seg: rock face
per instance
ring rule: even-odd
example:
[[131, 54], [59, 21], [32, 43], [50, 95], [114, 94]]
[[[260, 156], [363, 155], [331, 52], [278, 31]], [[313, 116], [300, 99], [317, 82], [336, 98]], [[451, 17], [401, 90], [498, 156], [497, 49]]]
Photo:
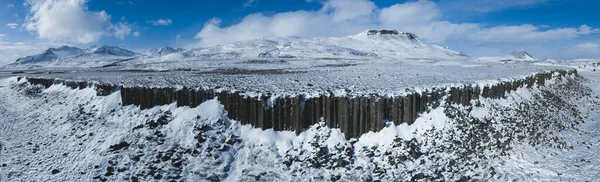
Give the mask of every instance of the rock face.
[[27, 78], [28, 82], [49, 87], [53, 84], [63, 84], [75, 89], [79, 89], [91, 86], [96, 87], [98, 95], [108, 95], [120, 89], [122, 105], [135, 105], [143, 109], [148, 109], [158, 105], [170, 104], [176, 102], [177, 106], [186, 106], [195, 107], [210, 99], [217, 98], [228, 113], [228, 117], [253, 126], [264, 129], [285, 130], [300, 132], [312, 125], [323, 121], [331, 128], [340, 128], [347, 139], [358, 137], [370, 131], [378, 131], [384, 128], [387, 121], [397, 125], [402, 123], [413, 124], [420, 114], [444, 103], [470, 105], [471, 101], [481, 97], [486, 98], [504, 98], [505, 94], [521, 88], [530, 88], [536, 85], [543, 85], [556, 74], [562, 76], [577, 74], [575, 70], [566, 71], [561, 70], [541, 73], [520, 80], [506, 81], [483, 87], [468, 85], [457, 87], [432, 89], [418, 93], [411, 93], [404, 96], [382, 96], [375, 94], [364, 95], [359, 97], [335, 97], [332, 93], [310, 98], [304, 95], [272, 97], [268, 94], [256, 97], [250, 97], [238, 92], [207, 90], [188, 88], [177, 89], [173, 88], [121, 87], [109, 84], [89, 84], [85, 82], [76, 82], [37, 78]]
[[363, 33], [366, 33], [368, 35], [397, 35], [406, 36], [408, 39], [413, 40], [418, 39], [418, 37], [414, 34], [406, 32], [400, 32], [396, 30], [385, 30], [381, 29], [383, 30], [368, 30]]
[[55, 48], [50, 48], [45, 51], [44, 52], [39, 54], [17, 59], [15, 63], [12, 64], [25, 64], [40, 63], [47, 62], [58, 59], [65, 58], [81, 54], [83, 54], [85, 51], [76, 47], [62, 46], [63, 47]]

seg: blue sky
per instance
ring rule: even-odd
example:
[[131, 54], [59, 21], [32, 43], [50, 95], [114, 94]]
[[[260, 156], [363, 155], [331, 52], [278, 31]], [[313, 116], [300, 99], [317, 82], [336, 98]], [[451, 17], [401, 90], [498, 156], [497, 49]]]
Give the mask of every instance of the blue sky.
[[141, 51], [149, 48], [166, 46], [190, 48], [211, 46], [235, 41], [269, 37], [292, 36], [319, 37], [344, 36], [358, 33], [365, 29], [385, 28], [411, 32], [432, 43], [442, 45], [477, 56], [500, 56], [519, 49], [525, 50], [540, 58], [570, 59], [581, 58], [600, 58], [600, 22], [599, 1], [587, 0], [441, 0], [434, 1], [424, 0], [415, 1], [379, 0], [212, 0], [22, 0], [0, 0], [0, 64], [12, 61], [16, 58], [40, 52], [47, 48], [66, 44], [86, 48], [92, 45], [117, 45], [136, 51]]

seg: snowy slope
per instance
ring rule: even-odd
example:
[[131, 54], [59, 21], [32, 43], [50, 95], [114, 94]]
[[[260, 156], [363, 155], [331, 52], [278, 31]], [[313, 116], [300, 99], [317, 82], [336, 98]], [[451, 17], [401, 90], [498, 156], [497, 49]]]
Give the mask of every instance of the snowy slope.
[[7, 67], [27, 67], [31, 66], [54, 67], [96, 67], [126, 61], [140, 56], [139, 54], [116, 46], [109, 46], [105, 45], [100, 47], [94, 46], [85, 50], [77, 48], [64, 46], [60, 48], [51, 48], [44, 52], [44, 53], [19, 59], [13, 64], [8, 65]]
[[423, 42], [414, 34], [401, 32], [390, 30], [369, 30], [358, 34], [345, 37], [320, 38], [285, 37], [270, 39], [261, 39], [244, 41], [204, 48], [198, 48], [157, 58], [149, 59], [141, 59], [130, 63], [135, 64], [169, 62], [179, 61], [210, 60], [260, 59], [299, 59], [322, 60], [336, 60], [340, 59], [359, 60], [461, 60], [470, 59], [468, 55], [439, 46], [434, 45]]
[[[345, 37], [319, 38], [286, 37], [270, 39], [261, 39], [238, 42], [210, 47], [187, 50], [166, 47], [148, 50], [145, 56], [114, 46], [93, 47], [88, 49], [84, 53], [67, 57], [61, 53], [51, 54], [40, 54], [34, 59], [45, 60], [35, 62], [23, 60], [21, 65], [32, 65], [54, 67], [93, 67], [116, 64], [127, 65], [131, 68], [145, 68], [150, 64], [153, 69], [166, 69], [200, 67], [208, 66], [197, 62], [218, 60], [224, 62], [232, 60], [242, 61], [255, 60], [298, 60], [335, 62], [336, 60], [347, 61], [426, 61], [467, 60], [471, 59], [468, 55], [439, 46], [425, 43], [412, 33], [399, 32], [394, 30], [369, 30], [358, 34]], [[305, 65], [313, 65], [306, 61]]]
[[17, 61], [12, 65], [29, 64], [37, 64], [49, 62], [58, 59], [62, 59], [81, 54], [82, 54], [86, 51], [75, 47], [64, 46], [57, 48], [50, 48], [45, 51], [44, 52], [39, 54], [17, 59]]
[[137, 53], [121, 48], [117, 46], [113, 46], [103, 45], [105, 46], [97, 47], [93, 47], [86, 50], [85, 54], [79, 56], [84, 56], [92, 54], [101, 55], [123, 56], [126, 57], [135, 56], [138, 54]]
[[498, 62], [527, 62], [538, 61], [532, 55], [527, 52], [523, 50], [517, 50], [519, 51], [514, 51], [507, 55], [503, 57], [482, 57], [476, 59], [479, 61]]
[[167, 55], [173, 53], [182, 52], [186, 50], [182, 48], [174, 48], [166, 46], [167, 47], [157, 48], [152, 48], [146, 51], [144, 54], [148, 56], [152, 56], [155, 57]]
[[532, 55], [528, 53], [523, 50], [518, 50], [520, 51], [514, 51], [510, 54], [504, 57], [504, 59], [511, 60], [531, 61], [535, 61], [536, 60]]

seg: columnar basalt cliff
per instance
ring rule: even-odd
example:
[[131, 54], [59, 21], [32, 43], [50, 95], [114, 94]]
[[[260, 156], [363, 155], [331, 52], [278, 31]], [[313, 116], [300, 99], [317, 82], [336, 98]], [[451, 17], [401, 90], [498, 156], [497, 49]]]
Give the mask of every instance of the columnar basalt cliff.
[[413, 124], [419, 114], [438, 107], [443, 103], [465, 105], [470, 105], [472, 101], [481, 97], [499, 99], [504, 97], [508, 93], [524, 88], [531, 88], [535, 86], [544, 86], [547, 80], [577, 74], [576, 70], [556, 70], [536, 74], [519, 80], [499, 82], [495, 84], [481, 87], [477, 85], [467, 85], [444, 88], [434, 88], [420, 92], [409, 92], [401, 96], [386, 96], [374, 94], [358, 96], [337, 96], [332, 93], [323, 94], [317, 97], [309, 97], [305, 95], [281, 96], [275, 96], [268, 94], [253, 97], [247, 96], [241, 92], [219, 91], [211, 89], [183, 88], [179, 89], [171, 88], [126, 87], [110, 84], [102, 84], [41, 78], [26, 78], [29, 83], [42, 85], [47, 88], [55, 84], [62, 84], [75, 89], [81, 89], [89, 87], [96, 88], [98, 96], [104, 96], [119, 91], [122, 99], [122, 105], [136, 105], [142, 109], [146, 109], [175, 102], [179, 107], [186, 106], [195, 107], [210, 99], [217, 98], [228, 113], [228, 117], [239, 121], [243, 124], [249, 124], [258, 128], [267, 129], [295, 131], [299, 133], [315, 123], [324, 122], [331, 128], [339, 128], [344, 134], [347, 139], [358, 137], [370, 131], [378, 131], [385, 127], [388, 122], [397, 125], [404, 123]]

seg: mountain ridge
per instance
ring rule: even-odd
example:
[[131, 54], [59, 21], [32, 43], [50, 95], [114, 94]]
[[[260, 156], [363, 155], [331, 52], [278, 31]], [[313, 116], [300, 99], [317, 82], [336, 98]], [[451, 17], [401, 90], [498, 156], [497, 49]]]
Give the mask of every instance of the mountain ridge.
[[62, 57], [50, 54], [40, 54], [28, 57], [29, 61], [20, 61], [24, 63], [17, 64], [39, 64], [44, 67], [44, 63], [61, 65], [94, 66], [103, 66], [97, 64], [116, 62], [133, 65], [183, 61], [210, 60], [263, 59], [296, 59], [319, 60], [368, 60], [372, 59], [383, 60], [407, 60], [411, 61], [418, 60], [464, 60], [471, 59], [469, 55], [440, 46], [424, 42], [416, 34], [394, 30], [378, 29], [380, 30], [366, 30], [357, 34], [343, 37], [314, 38], [292, 37], [266, 38], [235, 42], [216, 46], [186, 50], [179, 48], [166, 47], [149, 49], [142, 55], [117, 46], [104, 45], [99, 47], [93, 46], [79, 54]]

